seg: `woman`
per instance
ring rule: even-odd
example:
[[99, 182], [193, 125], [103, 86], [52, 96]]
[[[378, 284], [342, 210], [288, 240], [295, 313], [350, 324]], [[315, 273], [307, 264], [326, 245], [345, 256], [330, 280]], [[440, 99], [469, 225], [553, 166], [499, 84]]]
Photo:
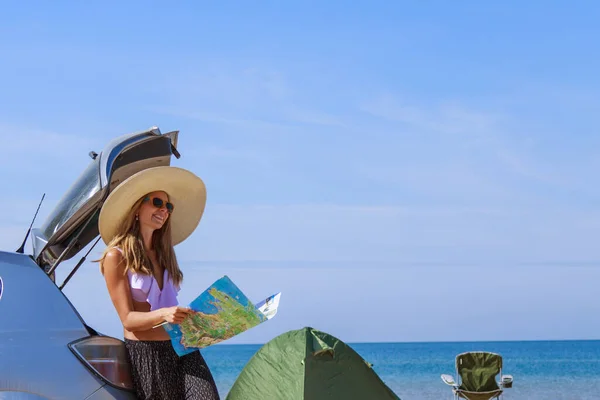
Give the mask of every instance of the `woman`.
[[199, 351], [180, 357], [174, 351], [168, 333], [161, 327], [154, 327], [163, 322], [180, 324], [192, 310], [179, 306], [177, 298], [183, 275], [178, 265], [173, 247], [187, 238], [196, 228], [203, 214], [206, 201], [206, 191], [202, 180], [187, 170], [173, 167], [155, 167], [140, 172], [130, 177], [114, 189], [105, 201], [99, 216], [99, 228], [101, 236], [107, 247], [99, 261], [109, 294], [123, 326], [126, 349], [131, 363], [134, 389], [140, 399], [220, 399], [210, 370]]

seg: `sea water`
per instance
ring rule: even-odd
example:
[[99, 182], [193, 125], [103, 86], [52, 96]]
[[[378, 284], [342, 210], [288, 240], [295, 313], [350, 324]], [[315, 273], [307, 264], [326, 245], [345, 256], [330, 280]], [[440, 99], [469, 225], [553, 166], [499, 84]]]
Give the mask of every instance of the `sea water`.
[[[403, 400], [429, 400], [452, 399], [451, 389], [442, 382], [440, 374], [449, 374], [455, 376], [455, 356], [463, 352], [480, 350], [499, 353], [503, 356], [504, 366], [503, 373], [512, 375], [514, 379], [513, 387], [505, 390], [504, 400], [600, 400], [600, 341], [528, 341], [524, 342], [470, 342], [448, 343], [348, 343], [351, 347], [370, 363], [383, 381]], [[210, 346], [202, 352], [215, 378], [220, 394], [224, 398], [244, 366], [261, 346], [257, 345], [223, 345]]]

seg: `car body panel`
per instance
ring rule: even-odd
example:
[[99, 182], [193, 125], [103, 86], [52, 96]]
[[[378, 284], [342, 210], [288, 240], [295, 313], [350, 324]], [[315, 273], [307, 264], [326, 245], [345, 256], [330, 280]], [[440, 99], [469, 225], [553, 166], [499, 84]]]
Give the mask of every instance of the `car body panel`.
[[94, 375], [69, 349], [68, 344], [82, 338], [90, 336], [90, 332], [76, 310], [65, 296], [39, 266], [29, 256], [17, 253], [0, 252], [0, 276], [4, 284], [3, 294], [0, 303], [0, 398], [18, 398], [29, 399], [42, 398], [55, 399], [64, 398], [83, 399], [95, 393], [98, 398], [109, 398], [122, 399], [133, 398], [131, 392], [112, 388], [104, 390], [104, 395], [100, 396], [103, 387], [108, 384]]
[[44, 272], [29, 256], [16, 253], [0, 252], [0, 275], [4, 283], [3, 296], [0, 302], [0, 366], [0, 389], [38, 394], [51, 398], [85, 398], [105, 384], [90, 373], [87, 369], [72, 353], [68, 347], [68, 343], [90, 335], [84, 323], [68, 300]]
[[23, 334], [31, 334], [48, 335], [58, 331], [77, 331], [87, 335], [87, 331], [83, 321], [65, 296], [29, 256], [17, 253], [5, 252], [0, 252], [0, 276], [3, 282], [2, 297], [0, 301], [0, 336], [14, 331]]
[[9, 390], [11, 391], [0, 390], [0, 400], [52, 400], [47, 397], [41, 396], [37, 394], [28, 392], [17, 391]]

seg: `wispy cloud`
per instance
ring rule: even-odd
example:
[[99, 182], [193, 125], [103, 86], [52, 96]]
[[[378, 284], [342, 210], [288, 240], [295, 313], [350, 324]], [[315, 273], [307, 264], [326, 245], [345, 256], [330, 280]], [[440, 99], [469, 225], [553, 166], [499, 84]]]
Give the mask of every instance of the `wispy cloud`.
[[565, 189], [573, 186], [571, 177], [567, 177], [556, 165], [538, 158], [540, 137], [535, 140], [520, 124], [528, 125], [530, 121], [509, 113], [505, 108], [502, 112], [492, 110], [481, 111], [473, 107], [463, 105], [456, 101], [442, 102], [439, 106], [422, 107], [398, 100], [389, 93], [362, 104], [361, 110], [388, 122], [390, 126], [413, 134], [411, 139], [412, 143], [418, 143], [419, 157], [410, 159], [409, 163], [394, 163], [365, 165], [360, 168], [367, 177], [405, 184], [437, 193], [441, 191], [470, 194], [488, 193], [499, 198], [533, 196], [535, 191], [523, 187], [521, 181], [541, 184]]
[[236, 128], [243, 128], [250, 132], [258, 131], [263, 132], [285, 133], [286, 131], [295, 128], [290, 124], [280, 120], [267, 118], [263, 119], [240, 118], [240, 115], [230, 111], [198, 111], [203, 108], [198, 105], [198, 110], [194, 110], [195, 107], [187, 105], [177, 105], [175, 106], [158, 106], [149, 108], [153, 112], [162, 115], [168, 115], [219, 125], [224, 125]]
[[185, 68], [174, 67], [169, 73], [157, 78], [157, 83], [153, 89], [161, 94], [162, 98], [171, 103], [180, 102], [184, 104], [188, 103], [202, 104], [210, 108], [222, 108], [232, 110], [254, 109], [272, 105], [288, 99], [291, 95], [291, 90], [282, 74], [271, 68], [263, 66], [257, 67], [241, 67], [228, 64], [215, 63], [211, 65], [196, 65]]
[[569, 181], [563, 177], [563, 173], [555, 167], [547, 166], [533, 165], [534, 161], [528, 160], [527, 158], [517, 156], [515, 152], [509, 152], [503, 149], [499, 149], [497, 153], [498, 158], [503, 162], [506, 167], [516, 174], [528, 179], [556, 186], [562, 186], [566, 188], [570, 186]]
[[476, 111], [465, 107], [454, 101], [427, 108], [416, 106], [408, 102], [402, 102], [389, 93], [359, 105], [359, 109], [374, 116], [397, 122], [404, 123], [415, 129], [433, 131], [440, 133], [484, 133], [492, 129], [503, 117], [499, 114]]
[[282, 117], [291, 123], [306, 125], [313, 125], [325, 127], [330, 127], [347, 128], [351, 125], [349, 121], [342, 117], [331, 114], [313, 109], [309, 109], [295, 106], [291, 104], [282, 109]]
[[28, 126], [18, 126], [11, 124], [4, 124], [0, 120], [0, 139], [5, 144], [0, 147], [0, 165], [14, 165], [14, 160], [39, 159], [48, 162], [52, 162], [73, 157], [74, 152], [87, 150], [89, 151], [96, 142], [87, 136], [73, 133], [63, 133], [48, 131], [44, 129]]
[[213, 145], [193, 147], [186, 147], [183, 153], [186, 159], [191, 160], [187, 162], [193, 170], [201, 164], [204, 165], [217, 166], [225, 164], [223, 163], [237, 165], [250, 164], [264, 168], [268, 168], [272, 166], [274, 161], [278, 159], [277, 154], [271, 154], [263, 149], [256, 146], [246, 145], [233, 144], [229, 145], [223, 145], [219, 146]]
[[[483, 266], [491, 262], [522, 262], [564, 260], [584, 261], [600, 259], [600, 255], [592, 238], [600, 234], [600, 227], [586, 222], [589, 218], [598, 219], [598, 212], [565, 210], [557, 207], [504, 207], [479, 209], [470, 207], [377, 207], [321, 205], [243, 206], [209, 205], [200, 227], [191, 240], [180, 246], [179, 253], [184, 260], [231, 261], [255, 260], [276, 261], [368, 262], [431, 263], [478, 263]], [[570, 240], [570, 232], [578, 231], [581, 239], [577, 241]]]
[[149, 108], [159, 113], [174, 115], [211, 123], [232, 125], [240, 127], [271, 128], [280, 128], [289, 129], [299, 125], [330, 126], [342, 127], [346, 125], [343, 119], [307, 101], [298, 80], [292, 81], [279, 70], [268, 66], [260, 65], [246, 68], [230, 65], [220, 65], [184, 71], [166, 76], [162, 83], [158, 83], [161, 102]]

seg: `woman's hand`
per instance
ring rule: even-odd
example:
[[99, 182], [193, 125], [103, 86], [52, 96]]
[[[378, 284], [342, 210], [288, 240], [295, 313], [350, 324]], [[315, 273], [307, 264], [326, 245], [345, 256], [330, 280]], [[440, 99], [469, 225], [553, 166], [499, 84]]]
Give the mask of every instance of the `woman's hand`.
[[193, 312], [189, 307], [174, 306], [172, 307], [167, 307], [162, 309], [163, 313], [162, 314], [165, 321], [171, 324], [180, 324], [184, 321], [187, 316]]

